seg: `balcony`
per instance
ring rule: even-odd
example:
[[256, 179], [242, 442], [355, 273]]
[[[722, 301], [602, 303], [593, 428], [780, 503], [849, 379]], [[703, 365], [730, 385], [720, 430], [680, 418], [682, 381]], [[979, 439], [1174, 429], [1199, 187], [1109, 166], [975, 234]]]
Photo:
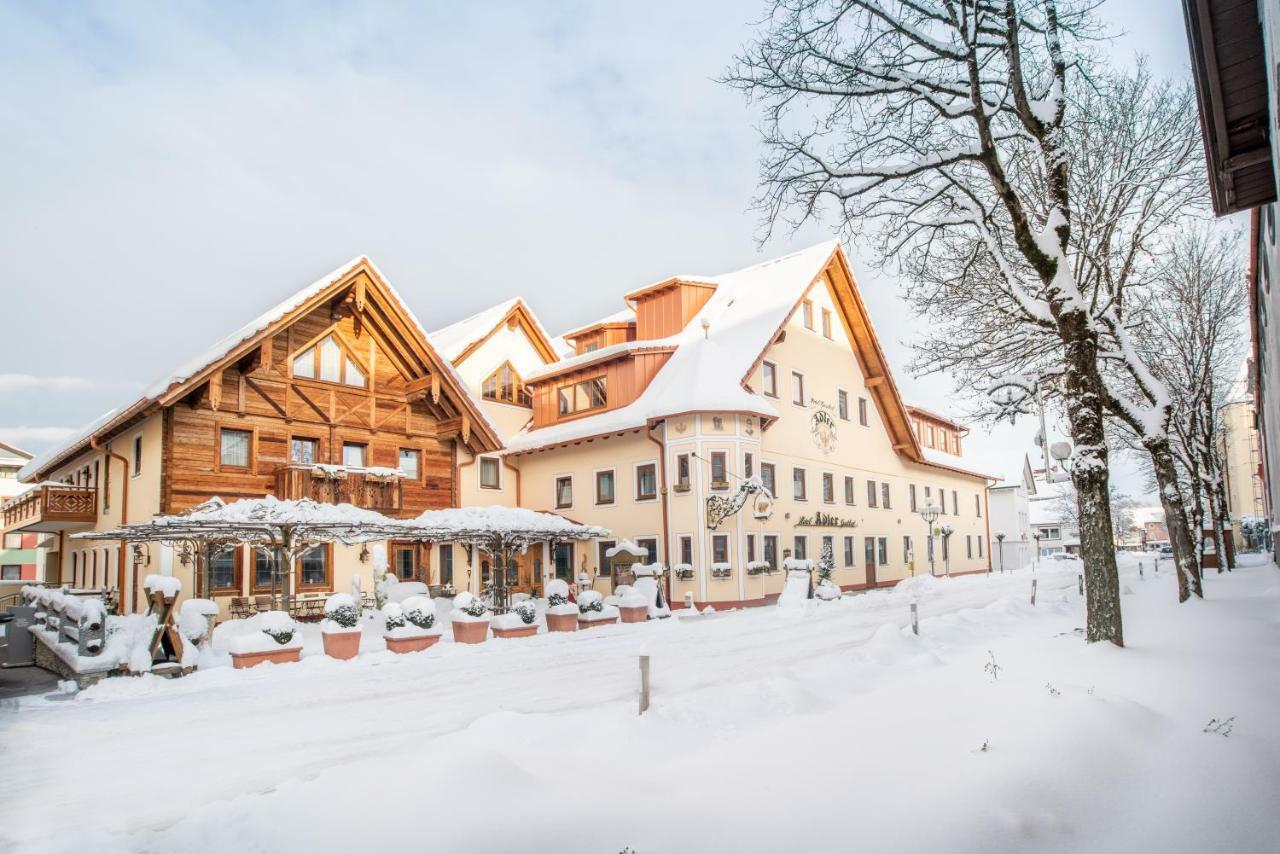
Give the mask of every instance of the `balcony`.
[[372, 470], [350, 467], [291, 464], [276, 469], [274, 495], [281, 500], [311, 499], [318, 502], [334, 504], [344, 503], [390, 515], [397, 515], [403, 508], [402, 475], [392, 474], [385, 470]]
[[96, 490], [92, 487], [85, 487], [57, 484], [42, 484], [5, 502], [3, 512], [4, 530], [9, 531], [22, 531], [55, 533], [75, 528], [90, 526], [96, 522]]

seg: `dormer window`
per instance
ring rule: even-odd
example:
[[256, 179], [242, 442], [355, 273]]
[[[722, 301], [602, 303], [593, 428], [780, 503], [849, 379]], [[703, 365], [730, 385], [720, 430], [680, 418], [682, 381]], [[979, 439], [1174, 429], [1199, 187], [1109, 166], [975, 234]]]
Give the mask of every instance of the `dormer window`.
[[509, 362], [505, 362], [486, 379], [482, 386], [482, 395], [484, 399], [513, 404], [527, 407], [531, 405], [531, 398], [522, 381]]
[[334, 336], [330, 335], [295, 356], [292, 365], [293, 377], [312, 379], [364, 388], [368, 386], [365, 372], [353, 357], [349, 355], [337, 341]]

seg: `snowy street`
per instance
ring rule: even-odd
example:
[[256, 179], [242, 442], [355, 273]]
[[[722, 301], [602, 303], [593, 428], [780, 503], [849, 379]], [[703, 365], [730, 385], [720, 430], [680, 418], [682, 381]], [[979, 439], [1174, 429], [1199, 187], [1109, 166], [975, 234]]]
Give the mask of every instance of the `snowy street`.
[[[1280, 822], [1271, 806], [1280, 795], [1280, 738], [1269, 724], [1280, 699], [1280, 573], [1270, 563], [1207, 579], [1207, 601], [1177, 607], [1169, 572], [1139, 578], [1135, 564], [1122, 564], [1129, 649], [1084, 645], [1075, 563], [1040, 565], [1038, 605], [1029, 606], [1030, 571], [918, 583], [922, 636], [910, 634], [906, 590], [879, 591], [819, 607], [807, 616], [768, 608], [466, 647], [449, 643], [414, 655], [375, 654], [350, 663], [309, 656], [300, 664], [241, 671], [218, 667], [181, 680], [113, 679], [63, 703], [34, 697], [0, 711], [5, 774], [0, 785], [0, 848], [22, 851], [351, 851], [382, 834], [425, 835], [436, 851], [542, 850], [554, 836], [557, 851], [795, 851], [844, 837], [857, 849], [1270, 851]], [[636, 718], [637, 653], [653, 656], [653, 709]], [[1209, 720], [1235, 717], [1229, 735], [1202, 732]]]

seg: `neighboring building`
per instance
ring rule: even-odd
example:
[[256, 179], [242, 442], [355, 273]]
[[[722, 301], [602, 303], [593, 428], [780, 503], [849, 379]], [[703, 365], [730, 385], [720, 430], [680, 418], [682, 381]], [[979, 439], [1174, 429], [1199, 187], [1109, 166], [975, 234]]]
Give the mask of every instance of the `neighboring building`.
[[1228, 512], [1235, 542], [1256, 548], [1265, 544], [1250, 542], [1241, 523], [1247, 519], [1262, 519], [1266, 517], [1261, 444], [1256, 425], [1257, 420], [1254, 405], [1252, 359], [1246, 359], [1240, 376], [1232, 386], [1227, 402], [1221, 407], [1222, 419], [1219, 442], [1219, 451], [1224, 467], [1223, 473]]
[[[428, 334], [370, 261], [359, 258], [295, 295], [22, 470], [26, 480], [50, 481], [5, 504], [6, 531], [57, 533], [50, 577], [80, 586], [121, 589], [125, 611], [140, 608], [142, 579], [154, 572], [178, 574], [187, 590], [219, 600], [268, 592], [268, 564], [243, 548], [213, 562], [202, 580], [167, 547], [141, 544], [134, 550], [65, 536], [184, 510], [216, 495], [229, 500], [267, 495], [350, 501], [391, 515], [408, 516], [436, 507], [498, 504], [550, 511], [613, 531], [606, 541], [533, 546], [503, 571], [514, 590], [538, 593], [551, 576], [610, 587], [609, 549], [626, 537], [679, 572], [670, 582], [672, 596], [724, 606], [767, 603], [781, 590], [786, 557], [817, 559], [830, 548], [836, 582], [848, 590], [887, 585], [934, 563], [939, 574], [988, 571], [991, 557], [986, 477], [965, 467], [961, 454], [965, 427], [942, 415], [903, 404], [842, 250], [831, 242], [726, 275], [675, 277], [626, 293], [624, 310], [553, 340], [521, 299], [509, 300]], [[480, 592], [495, 572], [482, 553], [457, 546], [389, 543], [390, 563], [401, 576]], [[364, 548], [317, 548], [294, 567], [295, 587], [305, 594], [348, 589], [353, 575], [370, 575]], [[932, 537], [917, 512], [930, 502], [943, 508]], [[748, 491], [761, 483], [773, 499]]]
[[[39, 534], [14, 532], [4, 534], [0, 544], [0, 582], [11, 581], [40, 581], [42, 558], [41, 538]], [[26, 489], [18, 479], [18, 471], [32, 459], [32, 455], [8, 443], [0, 442], [0, 503]]]
[[[1005, 567], [1010, 569], [1032, 564], [1036, 546], [1031, 525], [1031, 500], [1037, 496], [1036, 480], [1028, 458], [1025, 454], [1022, 466], [1016, 475], [1007, 478], [989, 489], [991, 532], [997, 553], [993, 561], [997, 568], [1002, 551]], [[1005, 534], [1003, 544], [999, 540], [999, 534]]]
[[1251, 218], [1249, 261], [1250, 318], [1253, 346], [1253, 388], [1263, 476], [1263, 510], [1274, 545], [1280, 545], [1280, 387], [1280, 289], [1271, 281], [1280, 269], [1280, 245], [1277, 241], [1277, 163], [1280, 159], [1280, 118], [1275, 109], [1280, 88], [1280, 0], [1183, 0], [1208, 170], [1210, 199], [1218, 216], [1249, 210]]
[[1079, 555], [1080, 543], [1075, 494], [1069, 474], [1055, 468], [1047, 476], [1042, 468], [1033, 471], [1034, 494], [1029, 497], [1029, 522], [1033, 541], [1039, 549], [1039, 556], [1043, 557], [1062, 552]]

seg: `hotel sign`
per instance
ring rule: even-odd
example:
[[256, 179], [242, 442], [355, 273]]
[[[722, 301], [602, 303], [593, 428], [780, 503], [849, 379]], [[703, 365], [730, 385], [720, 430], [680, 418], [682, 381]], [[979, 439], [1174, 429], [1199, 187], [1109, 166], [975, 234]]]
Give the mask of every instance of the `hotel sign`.
[[801, 515], [794, 526], [799, 527], [842, 528], [856, 528], [859, 523], [855, 520], [842, 518], [833, 514], [821, 512], [817, 512], [812, 515]]

